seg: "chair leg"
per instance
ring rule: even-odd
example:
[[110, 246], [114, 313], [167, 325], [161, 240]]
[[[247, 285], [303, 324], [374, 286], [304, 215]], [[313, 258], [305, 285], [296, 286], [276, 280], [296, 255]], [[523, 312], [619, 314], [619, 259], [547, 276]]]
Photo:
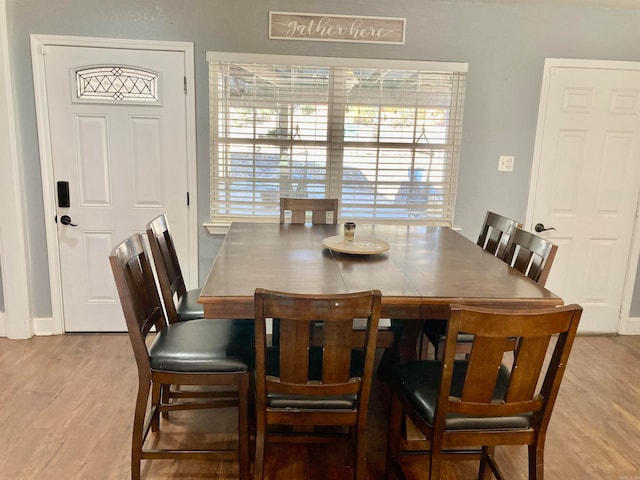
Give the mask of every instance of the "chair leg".
[[479, 480], [491, 480], [492, 476], [499, 480], [504, 480], [505, 477], [495, 460], [495, 446], [483, 446], [479, 472]]
[[399, 450], [401, 430], [401, 426], [403, 411], [401, 403], [394, 390], [392, 394], [388, 429], [387, 444], [385, 471], [385, 480], [392, 480], [397, 478], [396, 471], [399, 464]]
[[491, 461], [490, 456], [493, 456], [495, 449], [494, 445], [490, 447], [482, 446], [482, 453], [480, 462], [478, 480], [490, 480], [492, 475], [491, 464], [490, 466]]
[[[423, 358], [424, 340], [425, 334], [421, 331], [419, 332], [418, 347], [418, 360], [422, 360]], [[425, 353], [425, 359], [427, 358], [428, 354], [428, 340], [427, 343], [427, 350]]]
[[544, 476], [544, 448], [543, 444], [534, 443], [534, 444], [528, 446], [529, 479], [530, 480], [543, 480]]
[[266, 434], [266, 422], [265, 413], [261, 409], [257, 409], [256, 418], [256, 432], [255, 445], [254, 468], [254, 480], [263, 480], [264, 476], [264, 458]]
[[139, 379], [138, 391], [134, 416], [132, 436], [131, 463], [131, 480], [140, 480], [141, 470], [142, 450], [145, 438], [145, 424], [147, 405], [150, 387], [150, 381], [147, 379]]
[[444, 352], [443, 348], [445, 339], [444, 340], [444, 337], [438, 339], [438, 341], [433, 344], [434, 348], [434, 359], [437, 360], [442, 361]]
[[[170, 402], [171, 390], [171, 385], [162, 385], [161, 390], [161, 404], [167, 404]], [[161, 415], [163, 419], [167, 419], [169, 416], [169, 412], [167, 411], [163, 411]]]
[[239, 476], [240, 480], [249, 480], [250, 476], [250, 438], [249, 415], [250, 391], [248, 372], [240, 381], [238, 387], [238, 438], [239, 460]]
[[442, 460], [442, 438], [432, 438], [430, 446], [429, 480], [440, 480], [441, 476]]
[[[354, 446], [356, 455], [355, 464], [356, 469], [355, 471], [354, 480], [366, 480], [367, 466], [367, 459], [366, 455], [367, 449], [367, 444], [366, 429], [359, 423], [355, 435], [357, 435], [356, 441]], [[365, 421], [361, 423], [366, 423], [366, 419]]]
[[151, 405], [152, 411], [151, 426], [151, 430], [156, 433], [160, 427], [160, 411], [159, 407], [161, 404], [162, 396], [162, 392], [164, 389], [162, 385], [154, 382], [152, 386], [152, 398]]
[[255, 457], [255, 443], [250, 440], [253, 438], [255, 439], [256, 431], [256, 408], [255, 399], [252, 381], [252, 377], [250, 377], [249, 396], [249, 402], [248, 406], [249, 410], [249, 435], [250, 457], [250, 461], [253, 462]]

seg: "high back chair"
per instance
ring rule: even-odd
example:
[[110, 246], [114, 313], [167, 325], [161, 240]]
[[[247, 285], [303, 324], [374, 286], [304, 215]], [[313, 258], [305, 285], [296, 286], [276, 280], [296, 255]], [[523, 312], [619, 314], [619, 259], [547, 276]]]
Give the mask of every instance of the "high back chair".
[[519, 229], [517, 229], [513, 235], [505, 252], [504, 261], [542, 286], [546, 284], [557, 250], [557, 246], [549, 241], [532, 233]]
[[[491, 310], [452, 306], [449, 320], [443, 361], [417, 361], [395, 365], [393, 376], [385, 480], [402, 476], [402, 458], [406, 452], [428, 451], [429, 461], [423, 464], [429, 479], [439, 480], [443, 460], [449, 456], [454, 459], [480, 458], [479, 478], [503, 478], [493, 455], [497, 445], [527, 445], [529, 454], [529, 479], [543, 479], [543, 452], [547, 429], [582, 312], [579, 305], [523, 310]], [[473, 347], [467, 361], [455, 361], [457, 335], [462, 332], [474, 336]], [[513, 363], [510, 367], [503, 364], [504, 353], [514, 347]], [[424, 436], [422, 440], [416, 434], [416, 429]]]
[[[138, 389], [133, 424], [131, 455], [131, 480], [140, 480], [142, 459], [198, 459], [237, 456], [239, 463], [240, 479], [249, 479], [249, 411], [251, 348], [252, 334], [241, 321], [196, 319], [168, 324], [156, 286], [153, 272], [143, 245], [142, 235], [136, 234], [114, 248], [109, 258], [125, 318], [138, 372]], [[226, 407], [238, 405], [238, 447], [235, 451], [203, 449], [196, 450], [174, 449], [161, 450], [155, 445], [145, 445], [149, 431], [158, 432], [160, 428], [160, 413], [176, 410]], [[216, 386], [214, 391], [199, 391], [191, 394], [199, 399], [165, 403], [163, 389], [172, 384], [206, 386]], [[146, 337], [154, 327], [156, 332], [153, 342]], [[220, 391], [218, 386], [228, 386], [230, 391]]]
[[[477, 242], [478, 245], [493, 255], [503, 260], [508, 246], [509, 242], [514, 234], [521, 225], [517, 221], [490, 211], [487, 211]], [[446, 321], [441, 319], [431, 319], [423, 323], [422, 330], [422, 334], [427, 337], [434, 350], [434, 354], [435, 358], [440, 358], [441, 349], [446, 329]], [[459, 340], [459, 353], [468, 353], [468, 345], [470, 341], [467, 336], [461, 336]], [[422, 335], [421, 334], [419, 348], [422, 352]]]
[[280, 223], [285, 223], [288, 216], [286, 212], [290, 212], [290, 223], [297, 224], [302, 224], [306, 223], [307, 213], [311, 213], [312, 224], [337, 224], [338, 214], [338, 199], [310, 198], [294, 198], [280, 197]]
[[488, 211], [485, 218], [477, 243], [480, 246], [485, 250], [502, 259], [505, 252], [510, 238], [521, 225], [513, 219]]
[[[262, 480], [264, 473], [265, 443], [278, 438], [278, 434], [269, 428], [275, 425], [293, 427], [347, 426], [355, 457], [353, 479], [364, 480], [366, 473], [366, 433], [368, 410], [382, 293], [378, 291], [330, 295], [311, 295], [293, 294], [257, 289], [255, 293], [256, 415], [255, 480]], [[268, 346], [265, 323], [268, 317], [279, 323], [280, 337], [278, 346]], [[311, 340], [311, 331], [315, 322], [323, 322], [323, 338]], [[354, 319], [366, 319], [366, 330], [354, 330]], [[305, 431], [299, 439], [308, 443], [313, 437], [313, 432]], [[297, 439], [290, 431], [285, 433], [289, 442]], [[326, 432], [317, 440], [326, 441]]]
[[204, 317], [203, 306], [197, 302], [201, 289], [193, 289], [187, 291], [172, 237], [169, 228], [166, 216], [162, 214], [151, 221], [145, 226], [161, 291], [169, 322], [181, 321]]

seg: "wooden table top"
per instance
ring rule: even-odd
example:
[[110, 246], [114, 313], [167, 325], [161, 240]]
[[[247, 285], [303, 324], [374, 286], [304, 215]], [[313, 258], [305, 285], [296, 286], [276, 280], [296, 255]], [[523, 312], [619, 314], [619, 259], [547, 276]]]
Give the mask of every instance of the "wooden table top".
[[353, 255], [334, 252], [323, 247], [321, 239], [341, 233], [342, 225], [303, 225], [255, 223], [233, 223], [225, 239], [202, 289], [199, 302], [204, 304], [205, 316], [209, 318], [253, 318], [253, 293], [257, 287], [295, 293], [340, 293], [374, 289], [381, 289], [383, 297], [383, 315], [395, 318], [426, 318], [438, 314], [452, 302], [475, 305], [524, 307], [563, 304], [562, 299], [529, 279], [458, 233], [447, 227], [392, 225], [357, 225], [356, 240], [369, 236], [390, 243], [390, 250], [374, 255]]

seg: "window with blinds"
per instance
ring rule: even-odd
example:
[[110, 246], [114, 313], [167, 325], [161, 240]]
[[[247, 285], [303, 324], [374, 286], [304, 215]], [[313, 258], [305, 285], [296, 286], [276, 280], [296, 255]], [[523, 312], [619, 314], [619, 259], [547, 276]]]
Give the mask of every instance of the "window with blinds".
[[447, 63], [234, 54], [208, 52], [210, 81], [211, 175], [211, 222], [222, 224], [244, 219], [271, 220], [279, 217], [279, 196], [340, 199], [340, 218], [382, 223], [386, 221], [451, 223], [454, 208], [467, 64]]

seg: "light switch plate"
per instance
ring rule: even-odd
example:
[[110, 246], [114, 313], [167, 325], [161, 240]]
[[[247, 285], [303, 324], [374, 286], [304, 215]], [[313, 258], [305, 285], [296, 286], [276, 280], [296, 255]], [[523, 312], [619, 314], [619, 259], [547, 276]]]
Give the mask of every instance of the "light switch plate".
[[500, 155], [498, 161], [498, 171], [513, 171], [514, 167], [515, 158], [514, 156], [510, 156]]

